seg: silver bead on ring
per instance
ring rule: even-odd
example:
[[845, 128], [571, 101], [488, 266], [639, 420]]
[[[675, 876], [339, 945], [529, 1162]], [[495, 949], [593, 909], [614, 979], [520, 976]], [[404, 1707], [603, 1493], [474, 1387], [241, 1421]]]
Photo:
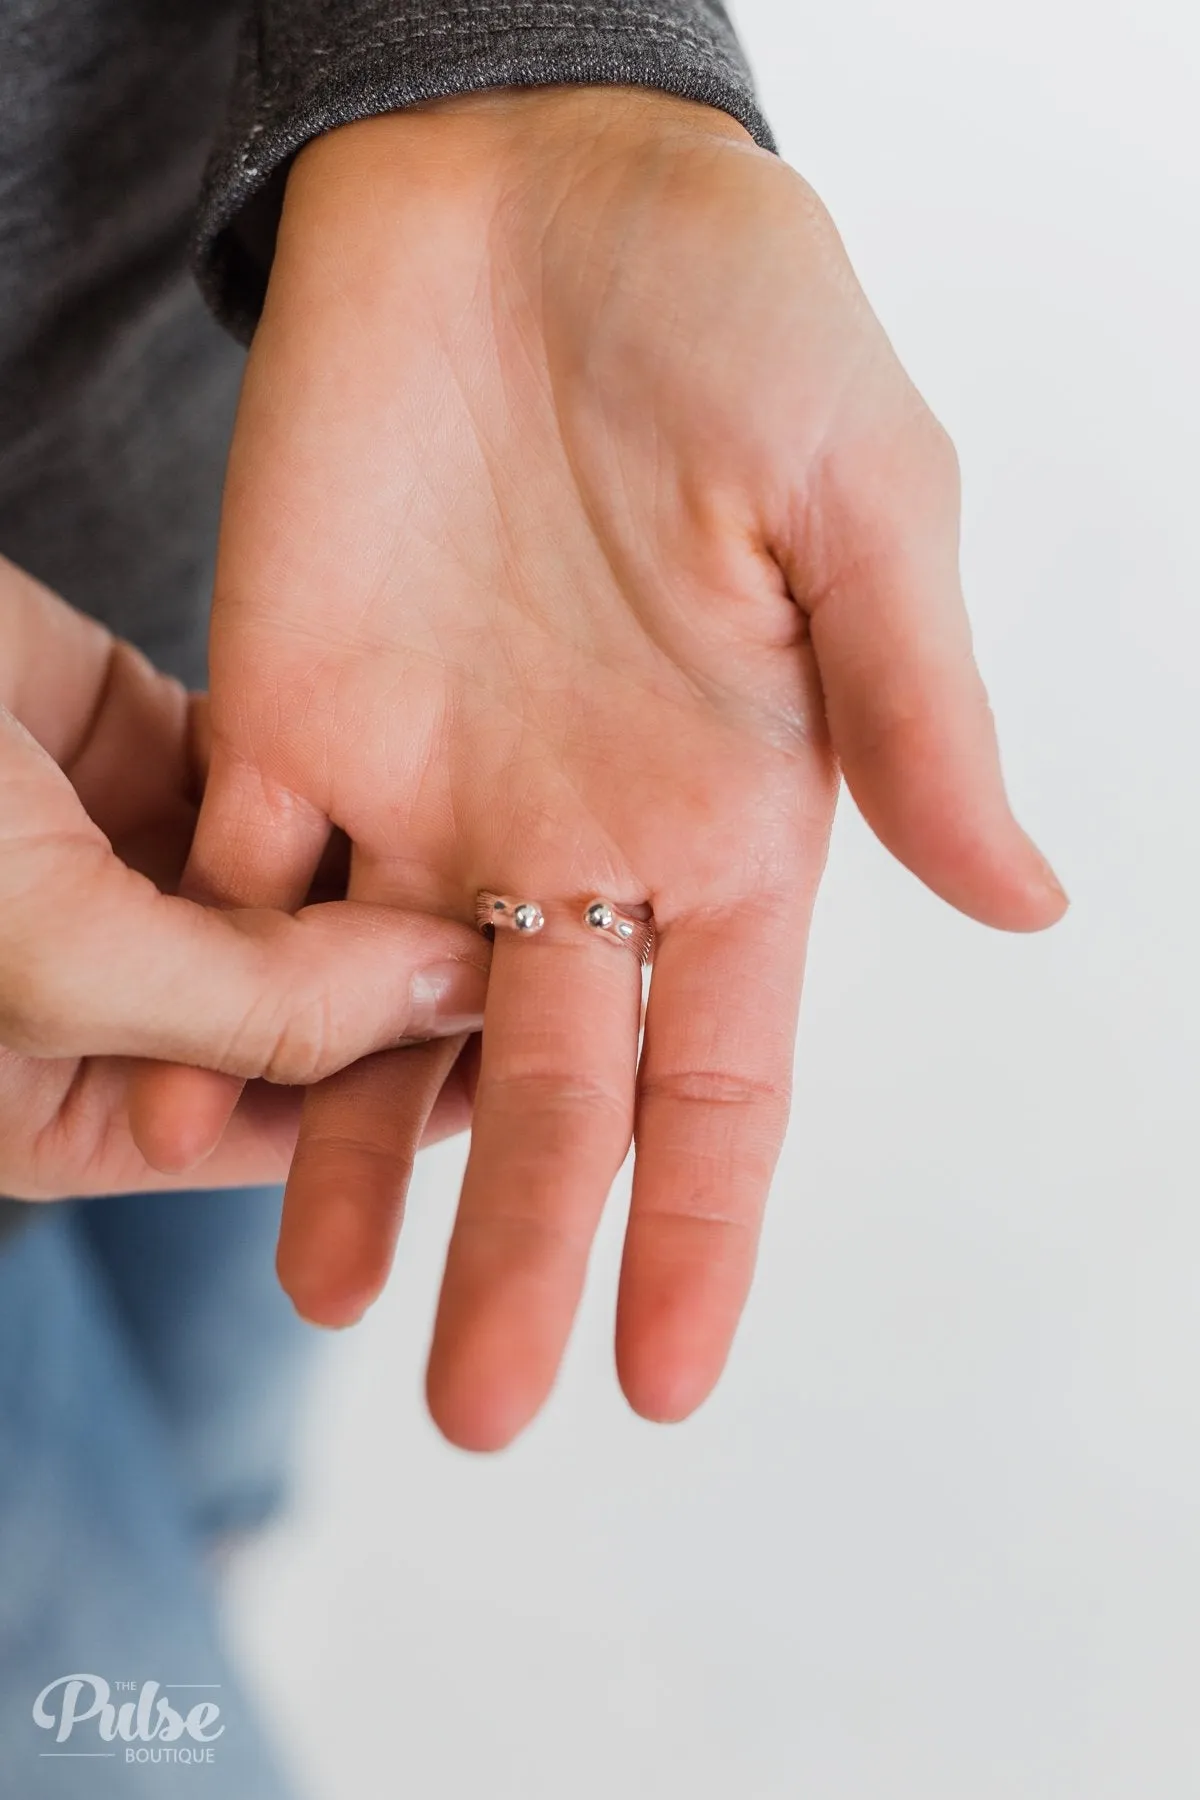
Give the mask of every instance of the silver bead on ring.
[[528, 936], [541, 932], [545, 923], [545, 915], [540, 905], [533, 901], [482, 891], [477, 895], [475, 909], [476, 926], [486, 935], [493, 936], [496, 929], [507, 929]]
[[601, 896], [592, 899], [584, 909], [582, 921], [590, 933], [633, 951], [642, 966], [647, 966], [652, 959], [655, 939], [655, 931], [652, 922], [640, 919], [618, 907], [615, 903]]

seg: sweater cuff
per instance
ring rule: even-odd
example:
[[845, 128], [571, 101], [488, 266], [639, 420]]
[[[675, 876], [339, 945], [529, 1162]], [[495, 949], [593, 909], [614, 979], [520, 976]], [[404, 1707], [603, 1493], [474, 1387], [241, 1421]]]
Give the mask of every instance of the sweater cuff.
[[248, 343], [262, 310], [289, 163], [306, 143], [327, 130], [424, 101], [493, 88], [569, 83], [647, 87], [710, 105], [731, 115], [767, 150], [776, 145], [756, 99], [752, 78], [729, 21], [715, 0], [479, 0], [470, 5], [443, 0], [410, 0], [402, 17], [394, 0], [304, 0], [289, 7], [264, 4], [243, 35], [229, 113], [207, 170], [197, 222], [194, 264], [202, 291], [218, 319], [240, 340]]

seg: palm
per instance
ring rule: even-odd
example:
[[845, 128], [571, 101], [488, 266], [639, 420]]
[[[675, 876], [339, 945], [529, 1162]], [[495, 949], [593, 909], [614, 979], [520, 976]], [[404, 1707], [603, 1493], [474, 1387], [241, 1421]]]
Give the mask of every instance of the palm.
[[[464, 572], [461, 558], [390, 571], [377, 620], [357, 625], [355, 644], [315, 652], [307, 628], [281, 644], [276, 623], [232, 634], [237, 664], [218, 654], [229, 685], [271, 668], [271, 706], [257, 711], [239, 744], [282, 790], [301, 795], [346, 831], [354, 844], [353, 891], [468, 915], [475, 887], [501, 883], [551, 895], [611, 892], [627, 900], [652, 899], [660, 927], [697, 906], [733, 905], [748, 895], [792, 890], [805, 819], [810, 843], [822, 839], [831, 799], [819, 692], [799, 613], [787, 602], [788, 643], [764, 644], [720, 616], [729, 594], [700, 595], [710, 620], [685, 622], [649, 599], [643, 616], [603, 567], [572, 569], [563, 547], [569, 518], [585, 564], [598, 539], [576, 495], [565, 489], [558, 506], [554, 567], [536, 568], [545, 527], [530, 519], [527, 551], [513, 544], [523, 577], [519, 591], [502, 558], [488, 575]], [[344, 618], [353, 608], [353, 580], [321, 593]], [[465, 526], [460, 515], [440, 526], [448, 539], [492, 529], [492, 518]], [[276, 718], [303, 720], [303, 733], [277, 729]]]
[[[409, 896], [461, 910], [465, 880], [497, 870], [519, 843], [524, 877], [572, 890], [615, 879], [653, 892], [658, 906], [736, 898], [803, 798], [796, 768], [824, 728], [805, 622], [765, 541], [758, 468], [789, 410], [790, 462], [798, 485], [808, 474], [799, 439], [827, 432], [829, 406], [807, 404], [803, 368], [783, 396], [762, 340], [795, 330], [786, 296], [765, 319], [759, 270], [738, 272], [719, 295], [679, 258], [639, 262], [636, 292], [613, 295], [623, 210], [612, 203], [613, 242], [591, 235], [584, 267], [543, 240], [520, 262], [475, 252], [467, 268], [432, 271], [432, 292], [407, 260], [403, 294], [378, 286], [378, 317], [359, 293], [350, 312], [340, 283], [296, 295], [267, 318], [244, 399], [225, 519], [222, 568], [237, 572], [221, 596], [214, 640], [217, 734], [350, 833], [361, 864], [393, 863], [403, 843]], [[646, 345], [643, 308], [661, 312], [680, 291], [696, 300], [684, 316], [677, 297], [669, 336]], [[699, 346], [723, 375], [688, 400]], [[730, 187], [731, 218], [763, 172], [756, 158]], [[580, 243], [579, 220], [560, 215], [556, 229], [567, 245]], [[823, 389], [845, 387], [824, 346]], [[765, 443], [734, 434], [749, 413]], [[267, 692], [271, 705], [244, 709], [240, 696]], [[319, 327], [326, 349], [314, 364], [308, 339]]]
[[[332, 820], [353, 842], [351, 894], [468, 917], [481, 886], [579, 905], [595, 893], [652, 906], [661, 935], [639, 1074], [636, 966], [576, 930], [496, 944], [471, 1159], [447, 1269], [429, 1382], [439, 1421], [462, 1442], [501, 1443], [534, 1411], [554, 1375], [604, 1197], [637, 1119], [638, 1160], [617, 1327], [623, 1380], [636, 1405], [660, 1417], [688, 1411], [718, 1374], [750, 1277], [756, 1228], [783, 1128], [806, 925], [836, 794], [825, 704], [865, 806], [886, 814], [896, 756], [870, 772], [906, 720], [888, 688], [905, 670], [886, 588], [909, 545], [884, 557], [899, 516], [954, 529], [940, 443], [854, 286], [829, 225], [791, 174], [686, 107], [622, 156], [593, 136], [566, 166], [534, 145], [469, 185], [438, 152], [437, 124], [396, 118], [336, 135], [297, 166], [231, 459], [213, 640], [215, 758], [192, 878], [222, 899], [297, 905]], [[359, 1084], [315, 1099], [293, 1176], [284, 1273], [317, 1315], [355, 1309], [377, 1284], [387, 1198], [385, 1104]], [[961, 904], [996, 913], [1037, 909], [1007, 844], [946, 837], [921, 816], [891, 821], [894, 846]], [[962, 620], [948, 613], [906, 672], [930, 684], [957, 670], [943, 751], [986, 747]], [[339, 1251], [321, 1211], [364, 1253], [340, 1298], [328, 1288]], [[876, 644], [861, 643], [858, 587], [877, 601]], [[878, 703], [860, 705], [863, 683], [878, 672]], [[348, 165], [364, 200], [346, 207]], [[851, 641], [860, 666], [838, 679]]]

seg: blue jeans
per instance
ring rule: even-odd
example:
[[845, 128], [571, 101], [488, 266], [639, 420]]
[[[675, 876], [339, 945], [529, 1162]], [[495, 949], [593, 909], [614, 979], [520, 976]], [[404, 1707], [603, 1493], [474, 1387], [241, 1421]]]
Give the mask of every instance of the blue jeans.
[[28, 1224], [0, 1245], [0, 1795], [5, 1800], [207, 1795], [213, 1800], [285, 1800], [288, 1791], [220, 1644], [209, 1553], [221, 1540], [264, 1523], [281, 1504], [309, 1334], [278, 1289], [272, 1264], [280, 1194], [262, 1189], [80, 1201], [36, 1208]]

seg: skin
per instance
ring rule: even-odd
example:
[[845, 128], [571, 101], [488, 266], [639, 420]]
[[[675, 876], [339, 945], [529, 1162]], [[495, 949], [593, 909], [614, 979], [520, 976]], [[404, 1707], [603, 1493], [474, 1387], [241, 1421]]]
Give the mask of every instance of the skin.
[[[0, 1193], [31, 1200], [185, 1185], [150, 1166], [132, 1138], [127, 1100], [130, 1057], [183, 1057], [251, 1078], [227, 1132], [198, 1173], [204, 1187], [281, 1181], [289, 1166], [300, 1122], [300, 1091], [289, 1084], [317, 1079], [395, 1042], [399, 1031], [451, 1030], [456, 1034], [418, 1052], [454, 1070], [431, 1112], [427, 1082], [397, 1096], [411, 1135], [441, 1136], [466, 1124], [473, 1076], [470, 1060], [456, 1061], [471, 1009], [483, 1006], [488, 954], [478, 935], [435, 919], [340, 903], [311, 905], [297, 916], [212, 911], [173, 895], [191, 842], [207, 759], [205, 702], [153, 670], [145, 659], [0, 558]], [[440, 1020], [411, 997], [414, 974], [449, 961], [459, 973], [452, 997], [457, 1014]]]
[[[511, 1441], [549, 1393], [570, 1330], [598, 1217], [632, 1138], [638, 1155], [615, 1321], [618, 1374], [631, 1404], [649, 1419], [682, 1419], [718, 1380], [749, 1288], [763, 1209], [785, 1126], [808, 924], [842, 777], [882, 843], [948, 903], [994, 928], [1035, 931], [1061, 916], [1066, 896], [1010, 811], [959, 586], [957, 460], [866, 304], [829, 217], [807, 185], [721, 113], [654, 93], [564, 89], [467, 97], [344, 128], [305, 149], [291, 173], [266, 310], [253, 346], [229, 469], [213, 627], [212, 769], [186, 878], [187, 892], [220, 905], [297, 906], [335, 824], [351, 841], [350, 895], [464, 921], [485, 885], [561, 907], [541, 937], [495, 943], [471, 1149], [441, 1293], [426, 1385], [433, 1418], [455, 1444], [489, 1450]], [[328, 1324], [355, 1318], [386, 1280], [407, 1164], [393, 1101], [403, 1058], [312, 1090], [288, 1185], [279, 1272], [301, 1311]], [[238, 1084], [176, 1070], [143, 1077], [140, 1143], [157, 1166], [174, 1170], [197, 1152], [197, 1117], [218, 1137]], [[595, 894], [652, 907], [660, 937], [639, 1061], [639, 980], [632, 958], [586, 937], [571, 915]]]

